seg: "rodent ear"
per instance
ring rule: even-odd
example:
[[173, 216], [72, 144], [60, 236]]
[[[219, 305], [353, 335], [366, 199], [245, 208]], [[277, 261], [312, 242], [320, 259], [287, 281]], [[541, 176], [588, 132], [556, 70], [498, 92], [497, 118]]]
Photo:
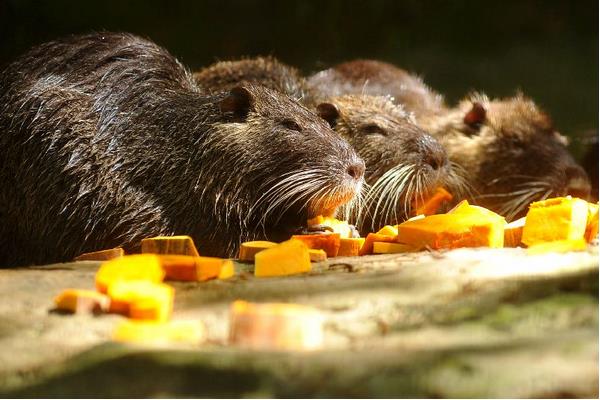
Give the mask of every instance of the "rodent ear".
[[470, 111], [466, 113], [464, 117], [463, 122], [470, 127], [477, 128], [485, 121], [486, 117], [486, 110], [480, 102], [474, 102]]
[[253, 109], [254, 101], [254, 97], [250, 91], [244, 87], [238, 86], [231, 89], [227, 97], [220, 101], [220, 109], [222, 113], [231, 113], [238, 119], [243, 120], [247, 117], [249, 112]]
[[337, 121], [340, 115], [339, 111], [336, 105], [329, 103], [322, 103], [317, 106], [317, 114], [322, 118], [326, 120], [333, 129], [337, 123]]

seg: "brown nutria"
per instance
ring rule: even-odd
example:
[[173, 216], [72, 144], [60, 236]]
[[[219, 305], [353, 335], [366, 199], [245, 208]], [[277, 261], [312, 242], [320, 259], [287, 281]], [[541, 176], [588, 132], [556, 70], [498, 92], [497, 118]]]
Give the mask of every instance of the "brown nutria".
[[259, 83], [271, 89], [280, 91], [305, 104], [309, 104], [313, 101], [312, 96], [304, 79], [301, 74], [296, 68], [278, 61], [275, 57], [257, 57], [230, 61], [220, 61], [194, 73], [194, 78], [199, 85], [208, 90], [228, 90], [244, 82], [252, 82]]
[[317, 84], [325, 88], [333, 86], [337, 92], [389, 95], [415, 115], [418, 124], [437, 138], [444, 146], [451, 161], [461, 166], [474, 190], [470, 200], [505, 215], [509, 220], [524, 215], [530, 202], [548, 197], [569, 194], [585, 198], [589, 195], [590, 187], [589, 181], [583, 169], [576, 164], [566, 147], [567, 140], [554, 129], [550, 119], [533, 101], [520, 94], [508, 99], [489, 99], [483, 94], [472, 94], [453, 108], [446, 107], [442, 97], [424, 84], [422, 80], [393, 65], [375, 61], [357, 60], [342, 64], [312, 76], [309, 80], [312, 90]]
[[203, 94], [193, 80], [191, 73], [164, 49], [150, 41], [129, 34], [99, 33], [66, 38], [37, 46], [8, 66], [0, 77], [0, 216], [0, 266], [23, 265], [70, 260], [80, 253], [118, 246], [135, 251], [142, 238], [157, 235], [190, 234], [203, 255], [234, 256], [241, 240], [259, 239], [282, 240], [311, 216], [331, 213], [360, 190], [365, 165], [349, 145], [314, 113], [287, 96], [259, 85], [245, 84], [225, 93]]
[[[414, 200], [425, 197], [438, 186], [447, 186], [450, 180], [454, 187], [461, 188], [460, 180], [448, 163], [444, 149], [434, 138], [416, 125], [413, 117], [400, 106], [394, 105], [387, 97], [356, 94], [340, 96], [330, 96], [328, 92], [308, 89], [307, 83], [295, 68], [286, 65], [273, 58], [259, 58], [216, 63], [195, 74], [196, 82], [210, 90], [220, 90], [242, 82], [256, 82], [298, 97], [308, 106], [316, 107], [318, 113], [339, 133], [350, 142], [359, 155], [364, 159], [366, 167], [365, 178], [370, 190], [365, 191], [363, 201], [359, 197], [355, 203], [345, 207], [347, 213], [344, 217], [356, 223], [363, 234], [384, 225], [399, 223], [410, 214]], [[299, 97], [297, 88], [303, 88]]]

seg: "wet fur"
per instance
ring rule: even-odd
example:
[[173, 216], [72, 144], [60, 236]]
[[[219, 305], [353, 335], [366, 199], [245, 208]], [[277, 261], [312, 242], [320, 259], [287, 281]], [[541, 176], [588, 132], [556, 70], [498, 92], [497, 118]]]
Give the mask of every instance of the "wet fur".
[[[359, 160], [352, 149], [311, 112], [286, 96], [260, 86], [243, 85], [252, 98], [246, 114], [222, 111], [223, 101], [230, 101], [231, 93], [203, 94], [194, 81], [190, 73], [167, 51], [151, 42], [129, 34], [101, 33], [72, 37], [38, 46], [7, 67], [0, 77], [0, 204], [0, 266], [67, 261], [80, 253], [119, 246], [135, 251], [141, 239], [155, 235], [188, 234], [194, 237], [202, 255], [234, 256], [240, 241], [261, 238], [282, 240], [290, 228], [304, 223], [307, 216], [333, 204], [356, 190], [360, 183], [348, 180], [347, 166]], [[314, 183], [276, 206], [262, 195], [278, 183], [296, 181], [298, 172], [309, 171], [302, 180]], [[294, 119], [302, 132], [291, 130], [283, 122]]]

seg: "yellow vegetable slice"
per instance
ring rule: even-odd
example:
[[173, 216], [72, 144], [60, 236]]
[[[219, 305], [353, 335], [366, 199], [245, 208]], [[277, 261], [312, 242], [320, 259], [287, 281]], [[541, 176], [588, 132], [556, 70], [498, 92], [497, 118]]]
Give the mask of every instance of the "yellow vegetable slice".
[[311, 271], [311, 264], [309, 250], [307, 246], [302, 242], [297, 240], [291, 239], [268, 249], [261, 251], [255, 255], [255, 276], [260, 277], [281, 276], [299, 274]]
[[532, 203], [526, 216], [525, 224], [523, 231], [522, 242], [527, 245], [531, 246], [538, 243], [565, 240], [579, 239], [584, 237], [588, 215], [588, 203], [580, 199], [568, 196], [549, 199]]
[[128, 320], [122, 322], [118, 325], [113, 333], [113, 340], [121, 342], [150, 343], [176, 343], [199, 344], [203, 342], [206, 338], [206, 331], [204, 325], [199, 321], [172, 321], [164, 323], [150, 321]]
[[119, 280], [146, 280], [157, 283], [164, 279], [165, 274], [158, 256], [151, 254], [143, 254], [139, 255], [132, 255], [114, 259], [103, 263], [96, 274], [96, 287], [99, 291], [104, 293], [110, 283]]
[[171, 254], [195, 256], [200, 256], [191, 237], [184, 235], [180, 235], [178, 236], [158, 236], [156, 237], [143, 239], [141, 243], [141, 252], [144, 253], [167, 254]]

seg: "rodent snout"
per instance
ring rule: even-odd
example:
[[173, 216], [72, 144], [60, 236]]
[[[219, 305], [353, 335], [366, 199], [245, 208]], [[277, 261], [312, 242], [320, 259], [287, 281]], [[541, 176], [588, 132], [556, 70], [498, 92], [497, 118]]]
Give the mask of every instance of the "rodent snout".
[[565, 169], [566, 185], [566, 194], [583, 199], [588, 199], [591, 193], [591, 185], [586, 173], [581, 167], [577, 166], [570, 166]]
[[363, 161], [362, 160], [357, 162], [353, 162], [348, 166], [346, 171], [349, 176], [354, 180], [358, 181], [362, 179], [364, 177], [365, 169], [365, 165]]
[[445, 150], [441, 144], [435, 139], [429, 135], [425, 135], [420, 139], [422, 159], [424, 163], [430, 165], [434, 170], [438, 170], [442, 168], [446, 165], [448, 161], [447, 154]]

